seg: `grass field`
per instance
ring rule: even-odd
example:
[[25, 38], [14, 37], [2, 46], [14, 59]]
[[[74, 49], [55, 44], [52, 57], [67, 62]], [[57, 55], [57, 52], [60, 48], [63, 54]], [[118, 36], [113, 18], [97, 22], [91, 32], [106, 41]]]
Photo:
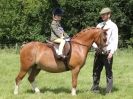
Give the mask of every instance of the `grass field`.
[[105, 71], [104, 69], [102, 72], [100, 85], [101, 87], [101, 93], [93, 93], [89, 91], [91, 87], [92, 83], [92, 68], [93, 58], [94, 53], [89, 53], [86, 63], [79, 73], [78, 82], [77, 92], [77, 96], [71, 96], [70, 91], [71, 93], [71, 72], [58, 73], [56, 74], [50, 73], [43, 71], [41, 71], [36, 80], [37, 80], [39, 88], [40, 88], [41, 92], [40, 94], [34, 94], [31, 90], [31, 88], [26, 76], [21, 83], [19, 95], [14, 96], [16, 95], [13, 94], [14, 84], [14, 80], [19, 70], [19, 54], [16, 54], [14, 50], [13, 49], [7, 50], [9, 49], [3, 49], [5, 50], [0, 50], [0, 99], [133, 99], [133, 49], [127, 50], [119, 50], [115, 56], [114, 57], [113, 71], [114, 75], [114, 85], [113, 92], [109, 94], [105, 94], [104, 90], [106, 86]]

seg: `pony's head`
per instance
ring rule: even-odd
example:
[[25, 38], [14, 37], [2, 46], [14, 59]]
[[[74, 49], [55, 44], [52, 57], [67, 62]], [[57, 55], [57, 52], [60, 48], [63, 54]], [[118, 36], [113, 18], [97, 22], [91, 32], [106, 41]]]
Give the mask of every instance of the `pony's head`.
[[94, 41], [98, 46], [98, 47], [102, 49], [102, 48], [106, 46], [106, 33], [107, 29], [102, 29], [94, 27], [91, 27], [87, 28], [81, 31], [75, 35], [72, 39], [74, 41], [80, 44], [80, 45], [89, 46], [87, 47], [91, 46], [91, 45]]
[[99, 46], [97, 47], [102, 48], [108, 45], [106, 43], [107, 39], [107, 36], [106, 38], [107, 33], [105, 32], [109, 29], [102, 29], [98, 28], [97, 31], [98, 32], [96, 36], [95, 37], [94, 42]]

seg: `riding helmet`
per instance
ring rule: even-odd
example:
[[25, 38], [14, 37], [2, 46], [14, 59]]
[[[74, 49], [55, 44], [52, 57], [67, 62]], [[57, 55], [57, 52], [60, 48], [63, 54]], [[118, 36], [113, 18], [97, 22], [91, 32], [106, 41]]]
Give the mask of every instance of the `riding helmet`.
[[55, 15], [59, 16], [62, 16], [64, 12], [64, 10], [60, 8], [55, 8], [52, 13], [55, 17]]

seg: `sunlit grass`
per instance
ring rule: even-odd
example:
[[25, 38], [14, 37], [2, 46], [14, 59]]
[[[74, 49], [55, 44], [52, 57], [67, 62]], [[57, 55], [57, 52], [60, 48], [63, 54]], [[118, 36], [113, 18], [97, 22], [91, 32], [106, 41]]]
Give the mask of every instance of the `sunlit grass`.
[[26, 76], [21, 83], [20, 87], [20, 91], [19, 95], [13, 95], [14, 83], [16, 75], [17, 76], [19, 69], [19, 54], [16, 54], [16, 51], [12, 49], [3, 49], [5, 50], [0, 50], [0, 99], [133, 99], [133, 54], [133, 50], [118, 50], [117, 54], [114, 57], [113, 71], [114, 75], [114, 85], [113, 92], [110, 94], [105, 95], [104, 90], [106, 87], [105, 70], [102, 71], [100, 85], [103, 91], [99, 94], [94, 93], [90, 92], [90, 90], [92, 83], [92, 70], [93, 58], [94, 53], [92, 52], [88, 54], [88, 59], [87, 57], [86, 63], [79, 73], [77, 91], [77, 96], [71, 96], [71, 73], [70, 71], [62, 73], [55, 73], [57, 74], [50, 73], [43, 71], [41, 71], [36, 80], [37, 80], [39, 88], [40, 88], [41, 92], [40, 94], [34, 94], [32, 91], [29, 83]]

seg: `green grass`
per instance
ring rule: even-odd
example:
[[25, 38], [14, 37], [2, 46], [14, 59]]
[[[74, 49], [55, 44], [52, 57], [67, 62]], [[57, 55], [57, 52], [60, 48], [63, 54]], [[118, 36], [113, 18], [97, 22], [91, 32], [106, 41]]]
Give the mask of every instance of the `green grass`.
[[14, 95], [13, 92], [15, 82], [14, 81], [15, 78], [18, 73], [19, 69], [19, 54], [15, 54], [15, 50], [11, 49], [10, 50], [6, 49], [3, 50], [0, 50], [0, 99], [133, 99], [133, 51], [132, 49], [128, 50], [119, 50], [115, 56], [114, 57], [113, 71], [114, 75], [114, 85], [113, 92], [109, 94], [105, 95], [104, 90], [106, 86], [105, 71], [104, 69], [102, 72], [100, 84], [100, 85], [102, 89], [102, 92], [98, 94], [90, 92], [89, 90], [90, 90], [92, 83], [92, 70], [93, 58], [94, 53], [89, 53], [86, 63], [79, 73], [78, 82], [77, 92], [77, 96], [71, 96], [71, 72], [58, 73], [56, 74], [50, 73], [43, 71], [41, 71], [36, 80], [37, 80], [39, 88], [40, 88], [41, 92], [40, 94], [34, 94], [31, 90], [31, 88], [26, 76], [21, 83], [20, 88], [19, 95]]

